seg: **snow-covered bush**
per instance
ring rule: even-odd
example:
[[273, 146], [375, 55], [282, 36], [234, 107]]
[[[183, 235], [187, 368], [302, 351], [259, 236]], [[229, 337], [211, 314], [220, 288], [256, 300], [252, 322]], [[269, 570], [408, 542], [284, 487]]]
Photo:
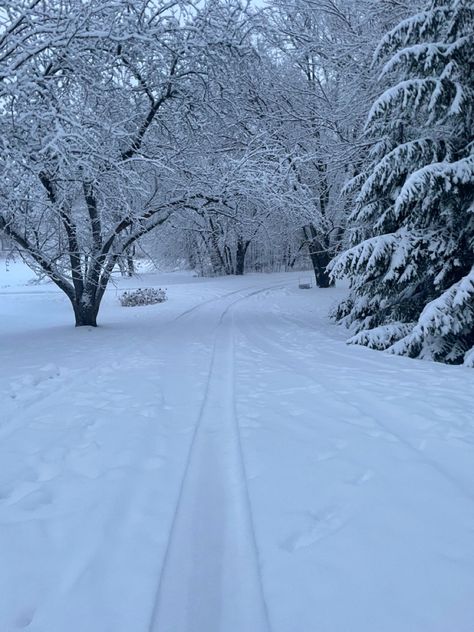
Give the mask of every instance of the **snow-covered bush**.
[[347, 188], [356, 198], [351, 219], [352, 247], [332, 261], [331, 268], [334, 277], [350, 277], [351, 294], [334, 312], [335, 318], [349, 327], [354, 335], [349, 341], [412, 357], [423, 357], [445, 362], [472, 365], [474, 336], [474, 7], [471, 0], [429, 0], [424, 11], [402, 22], [384, 37], [375, 54], [376, 63], [385, 62], [380, 77], [386, 89], [373, 105], [368, 117], [367, 132], [374, 142], [365, 169]]
[[122, 306], [136, 306], [149, 305], [163, 302], [167, 300], [166, 289], [157, 288], [159, 289], [151, 288], [138, 288], [137, 290], [125, 291], [119, 298], [120, 302]]

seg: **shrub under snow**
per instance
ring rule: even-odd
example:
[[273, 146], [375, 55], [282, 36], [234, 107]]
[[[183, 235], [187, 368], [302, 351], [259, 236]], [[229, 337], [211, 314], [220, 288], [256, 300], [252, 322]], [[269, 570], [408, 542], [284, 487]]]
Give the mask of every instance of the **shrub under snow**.
[[139, 288], [136, 290], [126, 291], [121, 295], [119, 299], [122, 306], [136, 306], [149, 305], [163, 302], [167, 300], [166, 290], [159, 288], [158, 289], [152, 288]]

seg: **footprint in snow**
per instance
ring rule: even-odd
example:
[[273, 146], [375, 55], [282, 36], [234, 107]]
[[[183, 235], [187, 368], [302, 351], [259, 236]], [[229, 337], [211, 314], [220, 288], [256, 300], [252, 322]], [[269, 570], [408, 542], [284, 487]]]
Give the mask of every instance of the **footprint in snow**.
[[4, 486], [0, 487], [0, 502], [8, 500], [13, 493], [14, 491], [14, 487], [12, 486]]
[[35, 608], [25, 608], [18, 614], [14, 621], [14, 628], [21, 629], [26, 628], [32, 623], [35, 612]]
[[444, 437], [445, 440], [454, 444], [462, 445], [465, 444], [470, 444], [470, 445], [474, 444], [474, 435], [471, 433], [462, 433], [458, 431], [449, 430]]
[[156, 406], [146, 406], [148, 407], [143, 407], [138, 410], [138, 415], [147, 419], [153, 418], [157, 418], [158, 417], [160, 413], [160, 409]]
[[366, 483], [373, 478], [374, 474], [374, 470], [368, 469], [365, 471], [360, 475], [355, 478], [352, 482], [353, 485], [358, 486], [362, 485]]
[[327, 451], [319, 452], [316, 456], [316, 460], [319, 462], [329, 460], [337, 456], [338, 452], [339, 451], [329, 450]]
[[24, 510], [29, 511], [34, 511], [44, 506], [52, 503], [53, 499], [52, 494], [48, 491], [44, 489], [38, 489], [29, 493], [18, 501], [17, 500], [16, 506]]
[[145, 460], [142, 464], [143, 469], [148, 471], [152, 471], [159, 468], [164, 464], [165, 460], [162, 456], [156, 456], [152, 457]]
[[66, 468], [85, 478], [96, 479], [100, 476], [103, 470], [102, 455], [99, 445], [95, 442], [85, 443], [79, 445], [70, 451], [65, 460], [65, 464]]
[[314, 545], [319, 541], [339, 531], [346, 523], [346, 518], [336, 509], [330, 509], [315, 513], [310, 513], [308, 519], [308, 525], [303, 531], [294, 534], [285, 540], [281, 546], [288, 551], [291, 552]]
[[44, 382], [60, 377], [61, 373], [60, 368], [53, 364], [47, 364], [40, 368], [35, 372], [31, 373], [27, 373], [19, 377], [10, 383], [11, 395], [14, 398], [19, 395], [25, 394], [25, 389], [38, 387]]
[[249, 414], [245, 416], [245, 417], [240, 423], [240, 427], [244, 429], [257, 429], [261, 427], [261, 423], [258, 421], [259, 415], [255, 414]]
[[61, 467], [56, 463], [42, 460], [44, 461], [39, 464], [38, 471], [38, 481], [42, 482], [51, 480], [59, 475], [61, 471]]
[[20, 495], [20, 500], [26, 497], [24, 491], [25, 489], [30, 490], [36, 486], [41, 479], [39, 471], [33, 467], [26, 467], [17, 474], [15, 483], [6, 483], [0, 487], [0, 502], [10, 500], [14, 505], [18, 500], [18, 495]]
[[341, 450], [347, 447], [347, 442], [343, 440], [339, 440], [328, 450], [322, 451], [316, 454], [316, 461], [325, 461], [333, 458], [337, 456]]
[[38, 481], [39, 477], [38, 471], [37, 471], [36, 467], [32, 466], [28, 466], [21, 470], [18, 475], [18, 479], [22, 480], [26, 482], [34, 482]]
[[49, 463], [57, 464], [59, 462], [63, 462], [67, 454], [67, 449], [63, 446], [53, 446], [43, 453], [42, 457], [41, 457], [44, 462]]
[[399, 443], [399, 439], [396, 436], [389, 432], [384, 430], [378, 429], [375, 429], [367, 431], [367, 435], [372, 437], [375, 438], [380, 438], [392, 443]]

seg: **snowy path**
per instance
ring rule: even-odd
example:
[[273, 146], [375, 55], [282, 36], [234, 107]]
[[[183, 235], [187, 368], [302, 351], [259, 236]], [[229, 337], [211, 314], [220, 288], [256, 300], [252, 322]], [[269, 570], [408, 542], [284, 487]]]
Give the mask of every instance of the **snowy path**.
[[[152, 630], [173, 630], [180, 632], [203, 630], [209, 632], [228, 631], [267, 632], [269, 628], [263, 595], [245, 474], [242, 458], [239, 431], [235, 414], [234, 385], [234, 352], [232, 307], [244, 298], [240, 297], [228, 304], [223, 310], [217, 327], [205, 392], [192, 441], [171, 533], [152, 621]], [[258, 292], [252, 292], [245, 297], [253, 296]]]
[[168, 284], [170, 301], [155, 307], [125, 310], [117, 306], [113, 290], [107, 297], [102, 317], [105, 326], [97, 330], [73, 330], [68, 305], [48, 285], [44, 291], [9, 288], [0, 298], [0, 316], [5, 327], [0, 334], [0, 632], [242, 632], [473, 632], [474, 609], [474, 371], [397, 358], [343, 344], [343, 334], [325, 320], [326, 308], [340, 290], [299, 292], [296, 274], [201, 280], [177, 275], [154, 279], [157, 285]]

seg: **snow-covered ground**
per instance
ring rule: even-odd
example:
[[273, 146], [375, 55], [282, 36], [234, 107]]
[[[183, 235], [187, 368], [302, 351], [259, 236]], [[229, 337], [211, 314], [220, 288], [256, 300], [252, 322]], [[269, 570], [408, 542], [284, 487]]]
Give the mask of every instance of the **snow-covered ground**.
[[344, 344], [344, 334], [326, 320], [327, 307], [342, 290], [298, 290], [298, 274], [251, 275], [241, 278], [201, 280], [184, 273], [156, 275], [120, 282], [122, 286], [154, 285], [168, 288], [169, 302], [151, 307], [121, 308], [114, 287], [107, 293], [100, 316], [101, 327], [75, 329], [67, 300], [49, 284], [27, 285], [31, 274], [15, 263], [8, 272], [0, 270], [0, 631], [63, 632], [473, 632], [474, 624], [474, 371], [391, 356]]

